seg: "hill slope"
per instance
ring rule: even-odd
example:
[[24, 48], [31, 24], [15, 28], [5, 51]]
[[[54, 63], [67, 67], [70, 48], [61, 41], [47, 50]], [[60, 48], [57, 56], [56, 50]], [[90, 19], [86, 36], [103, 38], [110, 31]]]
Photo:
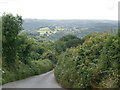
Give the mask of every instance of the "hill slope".
[[109, 20], [53, 20], [37, 19], [25, 19], [23, 25], [24, 31], [21, 32], [32, 34], [39, 36], [39, 35], [42, 36], [46, 37], [50, 39], [58, 39], [67, 34], [72, 34], [76, 35], [80, 37], [82, 37], [88, 34], [88, 33], [105, 32], [114, 33], [118, 32], [114, 30], [117, 30], [117, 21]]

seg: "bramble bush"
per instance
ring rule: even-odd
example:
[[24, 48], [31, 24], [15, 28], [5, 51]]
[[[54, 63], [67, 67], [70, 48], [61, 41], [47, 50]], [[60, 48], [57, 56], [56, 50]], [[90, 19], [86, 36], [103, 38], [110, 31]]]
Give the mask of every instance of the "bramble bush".
[[118, 42], [118, 36], [116, 35], [111, 35], [107, 33], [99, 34], [95, 33], [97, 34], [89, 34], [82, 38], [85, 40], [83, 44], [73, 48], [67, 50], [59, 56], [57, 66], [56, 64], [55, 73], [56, 79], [60, 85], [64, 87], [65, 88], [118, 88], [119, 86], [119, 76], [120, 78], [119, 70], [119, 66], [120, 50]]

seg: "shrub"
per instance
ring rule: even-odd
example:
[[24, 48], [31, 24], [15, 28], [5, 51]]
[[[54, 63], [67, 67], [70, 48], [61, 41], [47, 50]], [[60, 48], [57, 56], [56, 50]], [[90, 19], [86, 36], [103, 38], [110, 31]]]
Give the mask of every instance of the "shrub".
[[49, 71], [52, 70], [53, 66], [52, 68], [52, 64], [51, 61], [46, 59], [46, 60], [31, 61], [30, 65], [27, 65], [18, 60], [16, 60], [15, 66], [16, 67], [11, 70], [8, 70], [4, 68], [3, 69], [4, 73], [3, 71], [2, 77], [3, 75], [2, 80], [2, 84], [3, 84], [14, 81], [23, 79], [31, 76], [41, 74]]
[[119, 78], [120, 76], [118, 68], [119, 68], [119, 64], [118, 66], [120, 55], [119, 51], [118, 36], [116, 35], [112, 35], [105, 33], [100, 35], [98, 34], [89, 34], [89, 35], [84, 37], [85, 42], [81, 45], [77, 46], [77, 47], [66, 50], [66, 52], [61, 54], [58, 59], [58, 61], [57, 65], [55, 69], [55, 73], [56, 79], [64, 88], [118, 88], [119, 86]]
[[46, 59], [43, 60], [33, 61], [30, 63], [32, 64], [31, 68], [34, 70], [36, 75], [44, 73], [49, 71], [52, 70], [53, 66], [52, 67], [52, 62], [50, 60]]

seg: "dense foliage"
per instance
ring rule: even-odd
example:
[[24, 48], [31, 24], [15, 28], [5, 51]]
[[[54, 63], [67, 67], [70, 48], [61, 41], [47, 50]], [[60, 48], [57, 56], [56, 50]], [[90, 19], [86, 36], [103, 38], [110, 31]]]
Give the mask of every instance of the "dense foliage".
[[73, 48], [69, 49], [65, 52], [60, 55], [58, 59], [59, 60], [55, 69], [55, 73], [56, 79], [64, 88], [118, 88], [119, 86], [119, 79], [120, 75], [119, 70], [119, 66], [120, 52], [119, 52], [120, 50], [118, 42], [118, 36], [116, 35], [112, 35], [105, 33], [103, 34], [89, 34], [83, 38], [85, 41], [83, 44]]
[[29, 77], [35, 75], [47, 72], [47, 71], [52, 70], [53, 66], [52, 62], [48, 59], [44, 58], [43, 60], [42, 57], [43, 53], [45, 53], [44, 50], [45, 47], [42, 47], [42, 44], [44, 43], [41, 43], [31, 38], [24, 34], [20, 34], [20, 32], [22, 29], [22, 21], [23, 23], [22, 17], [17, 15], [18, 16], [14, 16], [11, 14], [4, 14], [2, 17], [2, 51], [2, 69], [0, 69], [0, 75], [2, 72], [2, 84], [13, 81]]
[[6, 63], [9, 63], [7, 64], [8, 66], [9, 67], [13, 66], [15, 61], [17, 48], [18, 47], [16, 43], [17, 42], [16, 38], [17, 39], [18, 34], [22, 29], [22, 20], [21, 16], [18, 16], [18, 14], [15, 18], [12, 14], [6, 14], [2, 16], [2, 37], [3, 41], [2, 39], [3, 53], [3, 58]]

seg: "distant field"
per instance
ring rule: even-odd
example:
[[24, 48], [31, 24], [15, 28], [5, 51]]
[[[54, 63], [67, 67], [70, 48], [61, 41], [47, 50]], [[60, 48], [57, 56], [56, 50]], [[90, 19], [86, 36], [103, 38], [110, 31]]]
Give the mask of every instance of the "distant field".
[[54, 27], [54, 30], [49, 28], [50, 27], [43, 27], [45, 28], [41, 28], [38, 30], [36, 31], [40, 33], [40, 35], [45, 35], [50, 36], [48, 35], [54, 34], [59, 31], [64, 30], [63, 28]]

